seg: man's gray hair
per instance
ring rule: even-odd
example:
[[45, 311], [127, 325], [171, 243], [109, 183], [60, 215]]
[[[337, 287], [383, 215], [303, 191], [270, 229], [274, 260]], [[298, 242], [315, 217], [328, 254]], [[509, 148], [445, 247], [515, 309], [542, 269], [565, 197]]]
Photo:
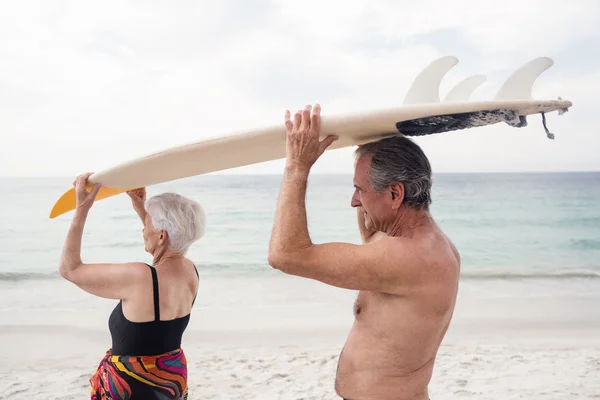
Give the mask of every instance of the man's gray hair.
[[423, 208], [427, 210], [432, 201], [431, 196], [432, 176], [430, 163], [423, 151], [417, 144], [406, 136], [400, 135], [359, 146], [355, 153], [357, 160], [366, 155], [372, 155], [370, 168], [368, 176], [370, 184], [377, 193], [381, 193], [392, 184], [399, 183], [404, 186], [404, 203], [413, 208]]
[[152, 197], [148, 199], [145, 206], [147, 212], [150, 216], [155, 229], [167, 231], [169, 238], [169, 246], [173, 251], [184, 254], [186, 253], [191, 244], [198, 240], [204, 235], [206, 228], [206, 219], [204, 210], [198, 202], [175, 193], [164, 193]]

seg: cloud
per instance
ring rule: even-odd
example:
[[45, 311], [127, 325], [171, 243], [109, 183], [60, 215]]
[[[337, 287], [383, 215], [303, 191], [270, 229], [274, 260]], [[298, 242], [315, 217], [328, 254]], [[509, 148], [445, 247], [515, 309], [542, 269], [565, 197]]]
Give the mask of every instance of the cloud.
[[[548, 116], [549, 128], [556, 130], [557, 141], [546, 140], [539, 118], [530, 117], [530, 127], [519, 129], [495, 126], [419, 139], [439, 171], [457, 170], [600, 169], [600, 162], [590, 149], [600, 147], [600, 141], [593, 133], [593, 112], [599, 101], [589, 88], [600, 85], [600, 59], [588, 50], [600, 46], [600, 2], [580, 1], [577, 7], [562, 7], [563, 2], [507, 1], [495, 7], [483, 2], [313, 1], [299, 3], [260, 1], [250, 3], [239, 0], [215, 2], [109, 1], [99, 3], [80, 1], [2, 3], [0, 11], [0, 175], [73, 175], [85, 170], [98, 170], [157, 150], [206, 138], [281, 122], [284, 110], [319, 101], [327, 114], [399, 105], [414, 76], [435, 57], [454, 53], [461, 61], [442, 82], [442, 93], [468, 74], [485, 73], [489, 81], [475, 93], [475, 98], [489, 98], [513, 69], [534, 57], [548, 54], [557, 64], [541, 76], [533, 95], [554, 98], [561, 96], [574, 100], [574, 108], [564, 117]], [[314, 169], [320, 172], [351, 172], [352, 148], [328, 152]], [[281, 172], [282, 161], [228, 171], [233, 172]]]

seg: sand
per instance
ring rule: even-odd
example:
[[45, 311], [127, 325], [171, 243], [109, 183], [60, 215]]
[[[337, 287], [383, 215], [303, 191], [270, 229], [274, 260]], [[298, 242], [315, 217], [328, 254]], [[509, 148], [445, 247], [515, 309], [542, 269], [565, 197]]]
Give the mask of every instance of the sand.
[[[571, 295], [489, 297], [485, 298], [460, 297], [452, 326], [439, 352], [430, 389], [431, 399], [558, 399], [600, 399], [600, 297], [593, 295]], [[353, 294], [344, 294], [328, 305], [302, 304], [255, 308], [253, 313], [239, 307], [200, 307], [194, 310], [192, 322], [183, 339], [189, 363], [190, 399], [339, 399], [334, 392], [334, 379], [337, 361], [351, 322], [350, 313]], [[37, 318], [16, 310], [0, 312], [0, 340], [3, 358], [0, 367], [0, 399], [89, 399], [89, 380], [110, 342], [105, 322], [112, 303], [107, 303], [106, 308], [95, 310], [98, 315], [85, 319], [57, 311], [63, 317], [54, 319], [50, 310]]]

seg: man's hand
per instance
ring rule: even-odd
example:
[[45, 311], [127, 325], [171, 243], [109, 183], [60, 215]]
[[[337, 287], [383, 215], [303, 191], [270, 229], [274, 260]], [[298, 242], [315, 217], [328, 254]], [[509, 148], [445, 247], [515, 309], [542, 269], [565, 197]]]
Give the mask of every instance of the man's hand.
[[[311, 105], [307, 105], [303, 111], [298, 111], [294, 116], [294, 120], [292, 123], [290, 111], [286, 109], [285, 120], [287, 143], [286, 147], [287, 153], [287, 165], [291, 167], [298, 168], [308, 171], [317, 160], [332, 143], [340, 137], [333, 135], [329, 135], [322, 141], [319, 140], [320, 130], [320, 105], [316, 104], [313, 110]], [[313, 111], [311, 116], [311, 110]]]

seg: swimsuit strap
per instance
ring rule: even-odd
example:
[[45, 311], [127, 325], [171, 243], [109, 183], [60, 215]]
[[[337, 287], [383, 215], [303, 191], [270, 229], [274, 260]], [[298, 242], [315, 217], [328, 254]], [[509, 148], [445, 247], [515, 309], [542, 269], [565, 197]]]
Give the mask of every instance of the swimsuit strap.
[[154, 310], [155, 312], [155, 321], [160, 321], [160, 317], [159, 296], [159, 291], [157, 273], [155, 268], [149, 265], [152, 274], [153, 286]]
[[[199, 274], [197, 269], [195, 265], [196, 264], [193, 264], [196, 274], [199, 280]], [[197, 296], [197, 292], [196, 295], [195, 295], [192, 303], [192, 307], [194, 304]]]

